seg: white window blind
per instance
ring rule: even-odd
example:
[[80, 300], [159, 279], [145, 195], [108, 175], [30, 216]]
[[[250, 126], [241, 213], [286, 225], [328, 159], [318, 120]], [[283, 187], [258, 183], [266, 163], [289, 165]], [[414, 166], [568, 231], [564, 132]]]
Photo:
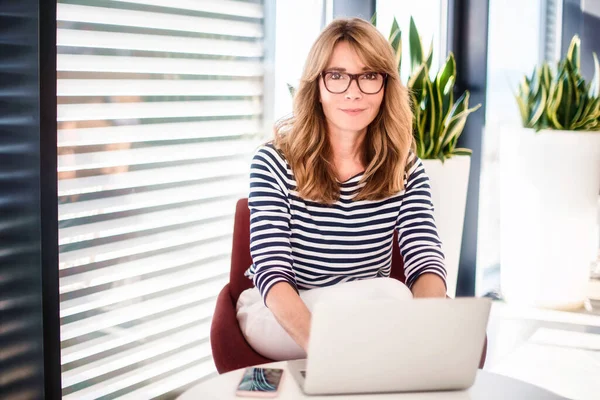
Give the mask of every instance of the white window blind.
[[257, 1], [197, 0], [59, 0], [57, 11], [59, 248], [62, 379], [64, 399], [171, 398], [184, 389], [215, 372], [209, 344], [209, 329], [216, 296], [228, 280], [235, 200], [247, 194], [249, 159], [263, 134], [264, 31], [263, 4]]

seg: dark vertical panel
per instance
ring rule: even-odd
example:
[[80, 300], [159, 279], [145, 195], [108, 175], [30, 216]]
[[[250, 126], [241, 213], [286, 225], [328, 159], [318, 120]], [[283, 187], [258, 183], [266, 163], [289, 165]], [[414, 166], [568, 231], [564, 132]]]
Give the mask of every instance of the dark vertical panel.
[[461, 250], [457, 288], [457, 296], [471, 296], [475, 294], [479, 201], [480, 177], [483, 148], [482, 144], [483, 132], [485, 121], [485, 107], [487, 72], [487, 56], [489, 0], [449, 0], [448, 42], [449, 50], [453, 52], [456, 58], [457, 72], [457, 81], [455, 88], [457, 94], [461, 94], [466, 90], [470, 91], [470, 106], [481, 103], [482, 107], [476, 112], [470, 115], [462, 135], [458, 142], [458, 146], [472, 149], [473, 153], [472, 157], [465, 218]]
[[376, 0], [333, 0], [333, 18], [344, 17], [359, 17], [369, 21], [376, 9]]
[[580, 34], [580, 30], [583, 22], [583, 17], [581, 9], [581, 0], [563, 0], [562, 23], [561, 48], [561, 57], [565, 54], [572, 38], [576, 34]]
[[46, 398], [51, 399], [61, 395], [60, 337], [58, 251], [57, 140], [57, 74], [56, 61], [57, 57], [56, 44], [56, 1], [39, 0], [39, 68], [40, 124], [39, 128], [40, 174], [41, 251], [44, 340], [44, 366]]
[[563, 18], [562, 22], [561, 57], [567, 52], [571, 40], [574, 35], [579, 35], [581, 39], [581, 68], [584, 78], [589, 82], [593, 79], [594, 71], [593, 57], [591, 53], [596, 52], [600, 58], [600, 15], [596, 15], [588, 12], [581, 7], [581, 0], [563, 0]]
[[49, 54], [55, 34], [55, 3], [33, 0], [8, 0], [0, 3], [0, 391], [2, 399], [60, 399], [60, 369], [58, 333], [59, 325], [57, 291], [58, 262], [47, 256], [56, 252], [56, 212], [44, 215], [43, 210], [56, 208], [56, 188], [56, 100], [56, 79], [55, 64], [43, 65], [56, 56]]
[[583, 21], [583, 24], [581, 32], [581, 67], [582, 73], [588, 83], [592, 81], [594, 74], [594, 65], [592, 52], [595, 52], [599, 58], [600, 56], [600, 16], [589, 14], [584, 12], [582, 17]]

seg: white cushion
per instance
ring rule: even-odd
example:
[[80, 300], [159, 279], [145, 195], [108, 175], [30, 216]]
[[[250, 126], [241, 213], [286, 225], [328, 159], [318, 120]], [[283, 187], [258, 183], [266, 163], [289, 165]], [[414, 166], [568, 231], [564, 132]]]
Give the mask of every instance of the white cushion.
[[[258, 353], [268, 358], [279, 361], [306, 358], [306, 353], [288, 334], [277, 321], [272, 313], [264, 304], [257, 288], [251, 288], [241, 293], [236, 306], [237, 316], [241, 331], [248, 342]], [[372, 279], [360, 280], [333, 285], [333, 286], [300, 291], [300, 296], [310, 311], [318, 302], [333, 299], [337, 301], [341, 300], [356, 301], [357, 297], [367, 300], [388, 299], [398, 299], [403, 300], [412, 298], [412, 294], [406, 285], [393, 278], [376, 278]]]

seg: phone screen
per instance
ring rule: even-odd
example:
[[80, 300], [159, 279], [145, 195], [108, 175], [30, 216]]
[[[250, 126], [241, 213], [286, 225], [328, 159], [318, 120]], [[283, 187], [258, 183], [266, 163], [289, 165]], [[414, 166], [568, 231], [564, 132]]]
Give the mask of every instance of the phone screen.
[[273, 393], [277, 392], [283, 373], [283, 369], [262, 368], [250, 367], [252, 368], [247, 368], [242, 378], [238, 387], [238, 391]]

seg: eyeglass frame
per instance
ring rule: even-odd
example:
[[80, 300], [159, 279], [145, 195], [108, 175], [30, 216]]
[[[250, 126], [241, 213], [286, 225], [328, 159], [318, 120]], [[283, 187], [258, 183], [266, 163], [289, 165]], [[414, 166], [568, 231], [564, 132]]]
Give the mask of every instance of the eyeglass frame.
[[[384, 87], [387, 80], [388, 74], [380, 72], [369, 71], [357, 74], [351, 74], [346, 72], [338, 71], [323, 71], [318, 75], [323, 79], [323, 83], [327, 91], [333, 94], [341, 94], [345, 92], [351, 87], [352, 81], [356, 80], [357, 86], [362, 93], [367, 95], [371, 95], [378, 94]], [[382, 84], [378, 91], [372, 93], [368, 93], [362, 90], [358, 78], [363, 75], [373, 73], [381, 75], [383, 78]], [[325, 79], [325, 74], [331, 74], [336, 73], [348, 75], [350, 78], [348, 85], [343, 91], [339, 92], [334, 92], [330, 90], [327, 86]]]

